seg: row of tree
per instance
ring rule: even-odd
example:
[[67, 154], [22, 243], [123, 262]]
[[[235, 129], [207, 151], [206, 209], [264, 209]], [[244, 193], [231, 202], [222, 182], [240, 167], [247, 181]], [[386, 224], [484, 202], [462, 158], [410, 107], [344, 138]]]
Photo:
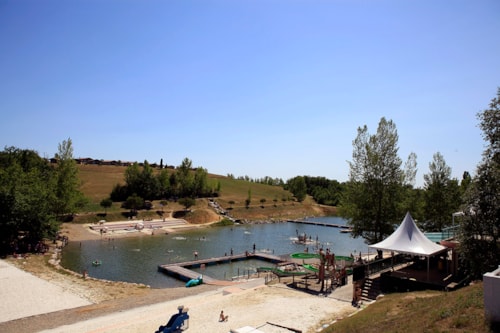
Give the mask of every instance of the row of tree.
[[289, 190], [300, 203], [305, 199], [307, 195], [311, 196], [317, 203], [326, 205], [335, 206], [339, 205], [342, 193], [345, 185], [335, 180], [330, 180], [324, 177], [298, 176], [288, 180], [283, 189]]
[[[443, 156], [439, 152], [434, 155], [433, 160], [429, 165], [429, 173], [424, 175], [425, 184], [423, 189], [413, 187], [411, 179], [416, 174], [416, 155], [412, 153], [407, 164], [407, 168], [403, 170], [400, 163], [394, 167], [394, 172], [384, 180], [377, 178], [376, 173], [370, 162], [364, 162], [366, 166], [362, 171], [360, 166], [356, 166], [356, 174], [352, 173], [352, 178], [349, 182], [341, 183], [321, 177], [298, 176], [288, 180], [284, 187], [291, 192], [298, 201], [303, 201], [307, 195], [311, 196], [317, 203], [326, 205], [339, 206], [345, 217], [353, 220], [364, 233], [360, 232], [356, 235], [367, 238], [370, 243], [376, 242], [387, 235], [382, 229], [377, 232], [367, 232], [370, 228], [362, 221], [367, 220], [371, 221], [374, 216], [379, 216], [379, 220], [388, 221], [386, 230], [391, 230], [392, 224], [396, 222], [409, 210], [423, 229], [427, 231], [440, 231], [452, 224], [451, 215], [461, 208], [461, 199], [471, 182], [470, 174], [465, 171], [461, 183], [456, 179], [451, 178], [451, 169], [446, 163]], [[381, 215], [379, 211], [384, 211], [389, 208], [394, 216], [392, 222], [387, 220], [391, 215]], [[370, 154], [371, 158], [381, 160], [372, 150]], [[384, 126], [388, 123], [383, 119], [378, 126]], [[368, 180], [368, 175], [375, 178]], [[390, 163], [389, 159], [382, 163]], [[377, 131], [384, 133], [388, 131]], [[398, 162], [397, 158], [392, 160]]]
[[413, 185], [416, 172], [416, 155], [412, 152], [403, 168], [401, 159], [398, 155], [398, 136], [395, 124], [382, 117], [376, 134], [370, 135], [366, 126], [358, 128], [358, 134], [353, 143], [353, 159], [349, 163], [350, 168], [349, 181], [345, 183], [340, 204], [340, 214], [348, 219], [354, 237], [363, 237], [368, 244], [379, 242], [392, 233], [407, 210], [417, 217], [425, 231], [440, 231], [451, 224], [455, 213], [459, 212], [464, 217], [460, 219], [459, 228], [460, 250], [462, 265], [467, 274], [475, 278], [481, 278], [484, 273], [497, 268], [500, 255], [499, 239], [500, 231], [500, 88], [496, 97], [491, 102], [489, 108], [477, 114], [487, 147], [483, 154], [483, 159], [477, 168], [477, 175], [473, 178], [466, 171], [460, 183], [455, 179], [451, 179], [451, 168], [447, 166], [443, 157], [439, 152], [435, 154], [429, 166], [430, 172], [424, 176], [425, 184], [423, 189], [414, 189]]
[[483, 138], [487, 144], [483, 153], [483, 157], [477, 168], [476, 175], [472, 180], [471, 185], [465, 195], [463, 207], [464, 218], [460, 226], [461, 230], [459, 239], [463, 262], [462, 264], [473, 277], [481, 278], [483, 274], [497, 268], [499, 264], [500, 252], [499, 244], [500, 230], [500, 87], [496, 97], [490, 103], [489, 108], [478, 114], [479, 125], [483, 133]]
[[156, 172], [146, 160], [141, 168], [136, 162], [125, 170], [125, 185], [116, 184], [113, 189], [110, 195], [111, 200], [117, 202], [125, 201], [132, 196], [136, 196], [145, 200], [149, 200], [173, 198], [188, 198], [211, 197], [217, 196], [220, 191], [220, 183], [216, 183], [215, 187], [210, 186], [208, 179], [208, 173], [206, 169], [199, 167], [192, 171], [192, 161], [186, 157], [179, 166], [173, 171], [166, 169]]
[[55, 165], [50, 165], [33, 150], [23, 150], [12, 147], [6, 148], [0, 154], [0, 254], [18, 252], [36, 248], [36, 244], [45, 237], [54, 238], [58, 230], [60, 221], [74, 213], [86, 203], [84, 196], [79, 190], [80, 185], [75, 162], [72, 157], [72, 143], [70, 139], [59, 144], [57, 157], [60, 162]]

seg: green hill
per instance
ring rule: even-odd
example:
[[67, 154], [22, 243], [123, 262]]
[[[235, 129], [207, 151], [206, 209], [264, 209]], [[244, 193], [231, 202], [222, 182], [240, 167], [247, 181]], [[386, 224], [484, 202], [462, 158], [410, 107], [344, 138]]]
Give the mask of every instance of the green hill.
[[491, 328], [485, 319], [483, 293], [483, 285], [481, 281], [472, 285], [451, 292], [425, 291], [389, 294], [383, 297], [354, 315], [339, 321], [321, 332], [325, 333], [342, 332], [350, 332], [377, 333], [381, 332], [390, 333], [403, 332], [407, 333], [434, 332], [454, 332], [458, 333], [473, 332], [479, 333], [498, 332], [497, 328]]
[[[300, 218], [307, 216], [319, 216], [332, 215], [336, 213], [335, 207], [323, 206], [317, 204], [309, 197], [301, 203], [295, 201], [292, 194], [281, 187], [234, 179], [219, 175], [209, 174], [209, 185], [215, 188], [220, 184], [220, 196], [215, 198], [221, 207], [227, 210], [232, 217], [242, 220], [266, 220], [273, 219], [278, 220]], [[108, 197], [116, 184], [124, 184], [124, 174], [127, 167], [119, 166], [78, 165], [81, 182], [81, 189], [85, 196], [89, 198], [91, 202], [76, 220], [83, 222], [101, 219], [105, 209], [99, 206], [100, 201]], [[192, 207], [193, 213], [186, 219], [193, 223], [205, 223], [218, 218], [214, 213], [213, 209], [209, 207], [207, 198], [197, 200], [196, 205]], [[122, 213], [126, 211], [121, 209], [119, 204], [115, 203], [106, 213], [106, 220], [110, 221], [123, 219]], [[141, 217], [149, 217], [158, 218], [156, 209], [160, 209], [160, 202], [153, 202], [155, 209], [140, 212]], [[168, 213], [182, 210], [182, 206], [174, 202], [169, 202], [164, 209]], [[251, 192], [251, 203], [247, 209], [245, 202]]]

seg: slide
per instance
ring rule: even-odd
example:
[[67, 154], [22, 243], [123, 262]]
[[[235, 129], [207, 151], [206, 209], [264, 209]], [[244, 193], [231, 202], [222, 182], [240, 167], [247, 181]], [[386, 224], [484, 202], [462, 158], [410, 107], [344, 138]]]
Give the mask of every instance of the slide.
[[320, 257], [319, 254], [311, 253], [293, 253], [295, 254], [291, 254], [290, 256], [295, 259], [309, 259], [318, 258]]
[[303, 264], [303, 267], [308, 270], [313, 272], [318, 273], [319, 271], [319, 269], [317, 267], [310, 264]]
[[201, 276], [196, 279], [192, 279], [187, 282], [185, 286], [187, 287], [191, 287], [199, 285], [203, 283], [203, 277]]

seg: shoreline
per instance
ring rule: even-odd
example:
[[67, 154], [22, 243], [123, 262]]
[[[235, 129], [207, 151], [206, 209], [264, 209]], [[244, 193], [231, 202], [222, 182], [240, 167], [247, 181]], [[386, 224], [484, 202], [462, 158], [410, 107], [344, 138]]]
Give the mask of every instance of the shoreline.
[[134, 224], [141, 222], [146, 224], [150, 222], [166, 222], [183, 221], [177, 224], [171, 224], [171, 223], [164, 227], [151, 229], [146, 227], [141, 230], [127, 231], [123, 230], [119, 230], [102, 234], [95, 230], [90, 227], [94, 227], [98, 225], [87, 223], [84, 224], [68, 222], [61, 225], [60, 234], [62, 236], [67, 236], [69, 240], [73, 242], [93, 240], [98, 240], [102, 238], [142, 237], [154, 233], [159, 232], [174, 233], [180, 229], [184, 230], [188, 229], [205, 228], [217, 222], [217, 221], [205, 223], [206, 224], [192, 224], [182, 219], [169, 218], [164, 220], [138, 221], [133, 221], [127, 220], [121, 221], [107, 222], [101, 227], [120, 225], [128, 225], [132, 228]]

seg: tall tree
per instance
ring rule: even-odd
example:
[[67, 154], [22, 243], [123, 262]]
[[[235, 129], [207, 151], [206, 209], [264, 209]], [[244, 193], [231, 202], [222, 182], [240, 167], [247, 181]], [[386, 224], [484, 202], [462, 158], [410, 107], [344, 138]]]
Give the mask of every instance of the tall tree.
[[452, 214], [457, 211], [460, 205], [460, 191], [457, 179], [451, 179], [451, 168], [446, 163], [442, 154], [438, 152], [433, 155], [433, 161], [429, 163], [429, 173], [424, 175], [425, 203], [424, 213], [425, 215], [425, 227], [426, 231], [440, 231], [445, 227], [451, 225], [452, 219]]
[[415, 186], [417, 170], [417, 155], [413, 152], [409, 154], [409, 155], [404, 165], [403, 198], [401, 205], [402, 210], [409, 211], [412, 213], [412, 217], [418, 221], [422, 219], [423, 215], [423, 205], [424, 207], [423, 195], [424, 191], [422, 189], [413, 187]]
[[403, 181], [402, 161], [398, 155], [398, 136], [395, 124], [391, 120], [387, 121], [384, 117], [380, 119], [376, 135], [369, 135], [367, 126], [358, 128], [358, 133], [353, 143], [353, 160], [349, 162], [350, 172], [342, 200], [340, 212], [348, 221], [353, 230], [352, 237], [363, 237], [368, 244], [372, 244], [381, 241], [388, 235], [393, 232], [393, 225], [400, 222], [403, 214], [400, 207]]
[[303, 202], [306, 197], [307, 193], [307, 185], [304, 177], [302, 176], [297, 176], [287, 181], [287, 188], [294, 196], [299, 202]]
[[177, 169], [176, 176], [177, 176], [178, 192], [179, 196], [184, 197], [193, 197], [193, 187], [194, 177], [192, 173], [192, 161], [187, 158], [185, 158]]
[[126, 168], [125, 173], [125, 181], [127, 189], [127, 194], [130, 195], [134, 193], [136, 194], [140, 193], [142, 185], [141, 182], [141, 171], [138, 163], [134, 161], [134, 163]]
[[404, 172], [404, 184], [413, 187], [415, 186], [417, 169], [417, 155], [413, 152], [411, 152], [406, 162], [405, 161]]
[[158, 177], [154, 176], [154, 171], [150, 164], [149, 164], [147, 160], [143, 162], [143, 168], [140, 177], [140, 181], [141, 187], [137, 194], [147, 200], [151, 200], [155, 199], [158, 195], [160, 187]]
[[464, 209], [464, 217], [460, 227], [460, 246], [462, 265], [473, 278], [482, 278], [483, 274], [498, 267], [498, 259], [500, 255], [499, 241], [500, 233], [500, 87], [496, 97], [492, 99], [488, 109], [478, 113], [479, 125], [483, 133], [483, 138], [487, 144], [481, 163], [477, 166], [477, 174], [466, 193], [466, 205]]
[[30, 150], [22, 150], [11, 147], [0, 153], [0, 255], [12, 253], [16, 248], [20, 251], [28, 251], [28, 246], [32, 246], [45, 237], [53, 237], [58, 229], [58, 225], [53, 212], [53, 206], [55, 183], [55, 170], [49, 167], [48, 163], [35, 152]]
[[159, 174], [157, 176], [159, 188], [159, 197], [163, 199], [166, 198], [170, 197], [171, 193], [170, 177], [167, 168], [161, 170]]
[[193, 193], [197, 196], [205, 196], [209, 194], [208, 181], [208, 173], [206, 169], [199, 167], [195, 170], [193, 181]]
[[59, 216], [76, 213], [75, 212], [77, 208], [84, 198], [83, 194], [79, 191], [80, 185], [80, 181], [78, 175], [78, 169], [75, 161], [73, 157], [73, 148], [71, 139], [69, 138], [58, 145], [58, 152], [55, 156], [57, 160], [56, 172], [56, 176], [54, 208], [55, 213]]

